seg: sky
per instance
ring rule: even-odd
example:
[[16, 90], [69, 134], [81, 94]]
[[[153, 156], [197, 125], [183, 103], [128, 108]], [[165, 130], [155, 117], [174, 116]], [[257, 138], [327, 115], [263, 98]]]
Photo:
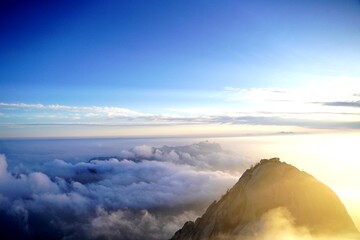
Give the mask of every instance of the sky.
[[360, 127], [359, 111], [360, 101], [360, 2], [355, 0], [271, 1], [186, 1], [1, 1], [0, 15], [0, 138], [132, 136], [153, 136], [271, 134], [280, 132], [347, 131], [358, 131]]

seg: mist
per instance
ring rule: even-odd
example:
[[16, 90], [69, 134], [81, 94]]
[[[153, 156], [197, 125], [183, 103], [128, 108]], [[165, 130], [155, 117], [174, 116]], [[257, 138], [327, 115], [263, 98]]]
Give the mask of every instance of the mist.
[[261, 217], [260, 221], [250, 225], [241, 230], [240, 234], [229, 236], [219, 236], [216, 240], [228, 240], [232, 239], [243, 240], [271, 240], [275, 239], [280, 240], [355, 240], [359, 239], [359, 236], [347, 235], [338, 235], [316, 234], [312, 234], [310, 230], [303, 226], [296, 225], [295, 220], [292, 216], [290, 212], [285, 208], [280, 207], [269, 211]]

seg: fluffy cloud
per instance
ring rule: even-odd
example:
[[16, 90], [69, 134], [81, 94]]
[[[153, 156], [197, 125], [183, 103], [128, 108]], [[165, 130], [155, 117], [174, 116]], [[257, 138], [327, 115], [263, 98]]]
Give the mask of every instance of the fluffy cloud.
[[0, 224], [5, 224], [10, 227], [0, 233], [1, 239], [33, 239], [37, 238], [58, 239], [126, 239], [160, 239], [169, 237], [187, 220], [199, 215], [211, 201], [218, 198], [224, 191], [235, 183], [243, 170], [248, 166], [247, 162], [222, 149], [218, 144], [205, 142], [191, 145], [174, 147], [165, 146], [160, 148], [143, 145], [127, 150], [120, 151], [119, 156], [113, 157], [97, 157], [85, 162], [72, 163], [57, 159], [46, 162], [31, 169], [15, 167], [16, 171], [10, 172], [7, 168], [7, 162], [4, 155], [0, 155]]
[[168, 216], [151, 214], [149, 211], [145, 210], [134, 212], [130, 210], [121, 210], [110, 212], [108, 212], [103, 209], [97, 209], [96, 217], [93, 218], [89, 227], [88, 236], [97, 237], [104, 237], [108, 239], [123, 239], [140, 240], [145, 238], [148, 239], [166, 239], [177, 231], [179, 225], [181, 225], [196, 215], [192, 212], [186, 212], [175, 216]]

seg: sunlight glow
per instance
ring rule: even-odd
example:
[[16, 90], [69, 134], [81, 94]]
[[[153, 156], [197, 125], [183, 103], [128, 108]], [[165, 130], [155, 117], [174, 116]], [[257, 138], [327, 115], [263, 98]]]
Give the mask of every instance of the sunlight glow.
[[245, 154], [255, 162], [263, 158], [278, 157], [282, 160], [295, 166], [301, 170], [308, 172], [335, 191], [344, 203], [358, 228], [360, 228], [360, 177], [359, 172], [360, 166], [360, 162], [358, 158], [358, 144], [360, 141], [359, 133], [354, 132], [346, 134], [318, 134], [279, 136], [268, 136], [252, 138], [221, 139], [221, 142], [230, 149]]

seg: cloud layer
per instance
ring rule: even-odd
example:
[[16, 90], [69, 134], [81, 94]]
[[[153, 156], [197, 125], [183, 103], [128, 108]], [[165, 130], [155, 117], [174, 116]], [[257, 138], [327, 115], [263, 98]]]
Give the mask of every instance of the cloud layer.
[[[70, 137], [89, 136], [90, 132], [97, 136], [165, 136], [184, 135], [191, 136], [200, 135], [204, 132], [212, 136], [238, 134], [236, 135], [259, 133], [268, 134], [271, 130], [275, 131], [312, 132], [360, 130], [359, 88], [360, 89], [359, 79], [353, 78], [339, 77], [337, 78], [327, 78], [305, 82], [301, 85], [294, 87], [272, 88], [247, 88], [227, 87], [216, 92], [216, 98], [209, 97], [207, 102], [188, 105], [179, 105], [175, 107], [170, 103], [158, 108], [154, 106], [149, 108], [142, 106], [138, 109], [121, 108], [116, 105], [112, 106], [85, 106], [53, 104], [47, 105], [41, 104], [0, 102], [0, 129], [3, 133], [3, 137]], [[144, 110], [151, 109], [151, 113]]]
[[5, 239], [35, 239], [39, 238], [56, 239], [145, 239], [164, 239], [170, 237], [186, 220], [191, 219], [200, 214], [211, 201], [218, 198], [225, 190], [233, 185], [241, 173], [247, 166], [247, 162], [222, 149], [218, 144], [203, 142], [193, 145], [174, 147], [165, 146], [160, 148], [143, 145], [121, 151], [117, 157], [96, 157], [86, 162], [72, 163], [57, 159], [45, 162], [32, 168], [16, 167], [10, 172], [7, 168], [7, 161], [5, 155], [0, 155], [0, 225], [10, 226], [6, 230], [0, 231], [0, 238]]

